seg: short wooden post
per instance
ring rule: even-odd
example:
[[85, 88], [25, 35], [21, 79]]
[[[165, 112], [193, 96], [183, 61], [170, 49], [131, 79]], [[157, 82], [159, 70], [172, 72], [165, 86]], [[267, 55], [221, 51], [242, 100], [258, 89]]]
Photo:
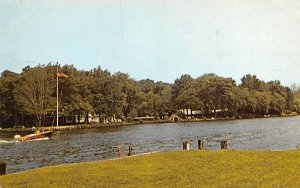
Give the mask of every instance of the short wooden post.
[[198, 140], [198, 148], [199, 150], [203, 150], [204, 148], [204, 144], [203, 140]]
[[222, 140], [221, 143], [221, 150], [227, 150], [227, 141], [226, 140]]
[[120, 158], [125, 156], [124, 147], [119, 147], [118, 150], [118, 154]]
[[129, 145], [129, 151], [128, 156], [129, 156], [133, 155], [133, 146], [131, 145]]
[[190, 150], [190, 143], [188, 141], [184, 141], [183, 144], [183, 150]]
[[7, 167], [5, 162], [0, 162], [0, 175], [5, 175], [7, 170]]

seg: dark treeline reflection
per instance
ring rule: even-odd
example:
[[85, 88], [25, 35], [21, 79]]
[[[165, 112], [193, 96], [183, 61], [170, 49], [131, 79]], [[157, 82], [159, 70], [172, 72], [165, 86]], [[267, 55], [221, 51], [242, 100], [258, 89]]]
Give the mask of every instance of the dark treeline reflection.
[[[96, 117], [100, 123], [106, 123], [118, 121], [131, 121], [136, 117], [150, 116], [159, 119], [165, 119], [173, 113], [176, 113], [184, 118], [194, 118], [229, 117], [248, 116], [253, 117], [269, 115], [283, 115], [300, 111], [300, 90], [294, 85], [290, 88], [282, 85], [278, 80], [267, 82], [262, 81], [255, 75], [248, 74], [241, 78], [241, 84], [237, 85], [233, 78], [226, 78], [213, 74], [207, 74], [194, 78], [186, 74], [176, 79], [173, 83], [155, 82], [149, 79], [137, 81], [125, 73], [118, 72], [113, 74], [98, 67], [88, 71], [78, 70], [72, 65], [58, 66], [58, 70], [69, 77], [58, 79], [59, 118], [61, 124], [70, 123], [65, 117], [71, 118], [72, 124], [80, 123], [79, 118], [83, 117], [85, 123], [90, 123], [90, 116]], [[7, 70], [1, 73], [0, 82], [0, 127], [29, 126], [47, 126], [55, 124], [56, 112], [56, 92], [57, 66], [50, 63], [46, 65], [39, 65], [35, 67], [25, 67], [20, 74], [15, 73]], [[188, 109], [185, 114], [179, 109]]]

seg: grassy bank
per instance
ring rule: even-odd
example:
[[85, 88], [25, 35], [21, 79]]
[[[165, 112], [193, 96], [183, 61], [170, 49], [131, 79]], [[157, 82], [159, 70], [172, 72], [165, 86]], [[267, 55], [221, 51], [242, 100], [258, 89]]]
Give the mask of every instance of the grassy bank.
[[0, 181], [3, 188], [12, 187], [300, 187], [300, 150], [290, 151], [194, 151], [184, 151], [160, 153], [135, 157], [125, 158], [119, 160], [103, 161], [65, 165], [39, 169], [7, 175], [0, 177]]

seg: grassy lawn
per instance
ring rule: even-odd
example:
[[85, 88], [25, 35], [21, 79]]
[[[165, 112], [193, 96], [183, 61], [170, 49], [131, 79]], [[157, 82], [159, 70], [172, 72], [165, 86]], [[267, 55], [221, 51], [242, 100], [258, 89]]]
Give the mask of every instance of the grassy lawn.
[[183, 151], [159, 153], [135, 157], [125, 158], [118, 160], [93, 162], [58, 166], [38, 169], [2, 176], [0, 178], [0, 183], [3, 188], [12, 187], [115, 187], [300, 187], [300, 150], [288, 151], [198, 151]]

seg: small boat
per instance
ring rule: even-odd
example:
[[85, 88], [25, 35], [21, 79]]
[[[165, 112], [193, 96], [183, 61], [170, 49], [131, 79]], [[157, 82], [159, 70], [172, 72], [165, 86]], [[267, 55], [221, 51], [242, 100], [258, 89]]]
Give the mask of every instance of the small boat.
[[49, 139], [52, 135], [53, 131], [42, 131], [44, 132], [40, 132], [31, 134], [21, 137], [19, 137], [19, 138], [15, 136], [16, 139], [22, 142], [29, 141], [47, 140], [49, 140]]

